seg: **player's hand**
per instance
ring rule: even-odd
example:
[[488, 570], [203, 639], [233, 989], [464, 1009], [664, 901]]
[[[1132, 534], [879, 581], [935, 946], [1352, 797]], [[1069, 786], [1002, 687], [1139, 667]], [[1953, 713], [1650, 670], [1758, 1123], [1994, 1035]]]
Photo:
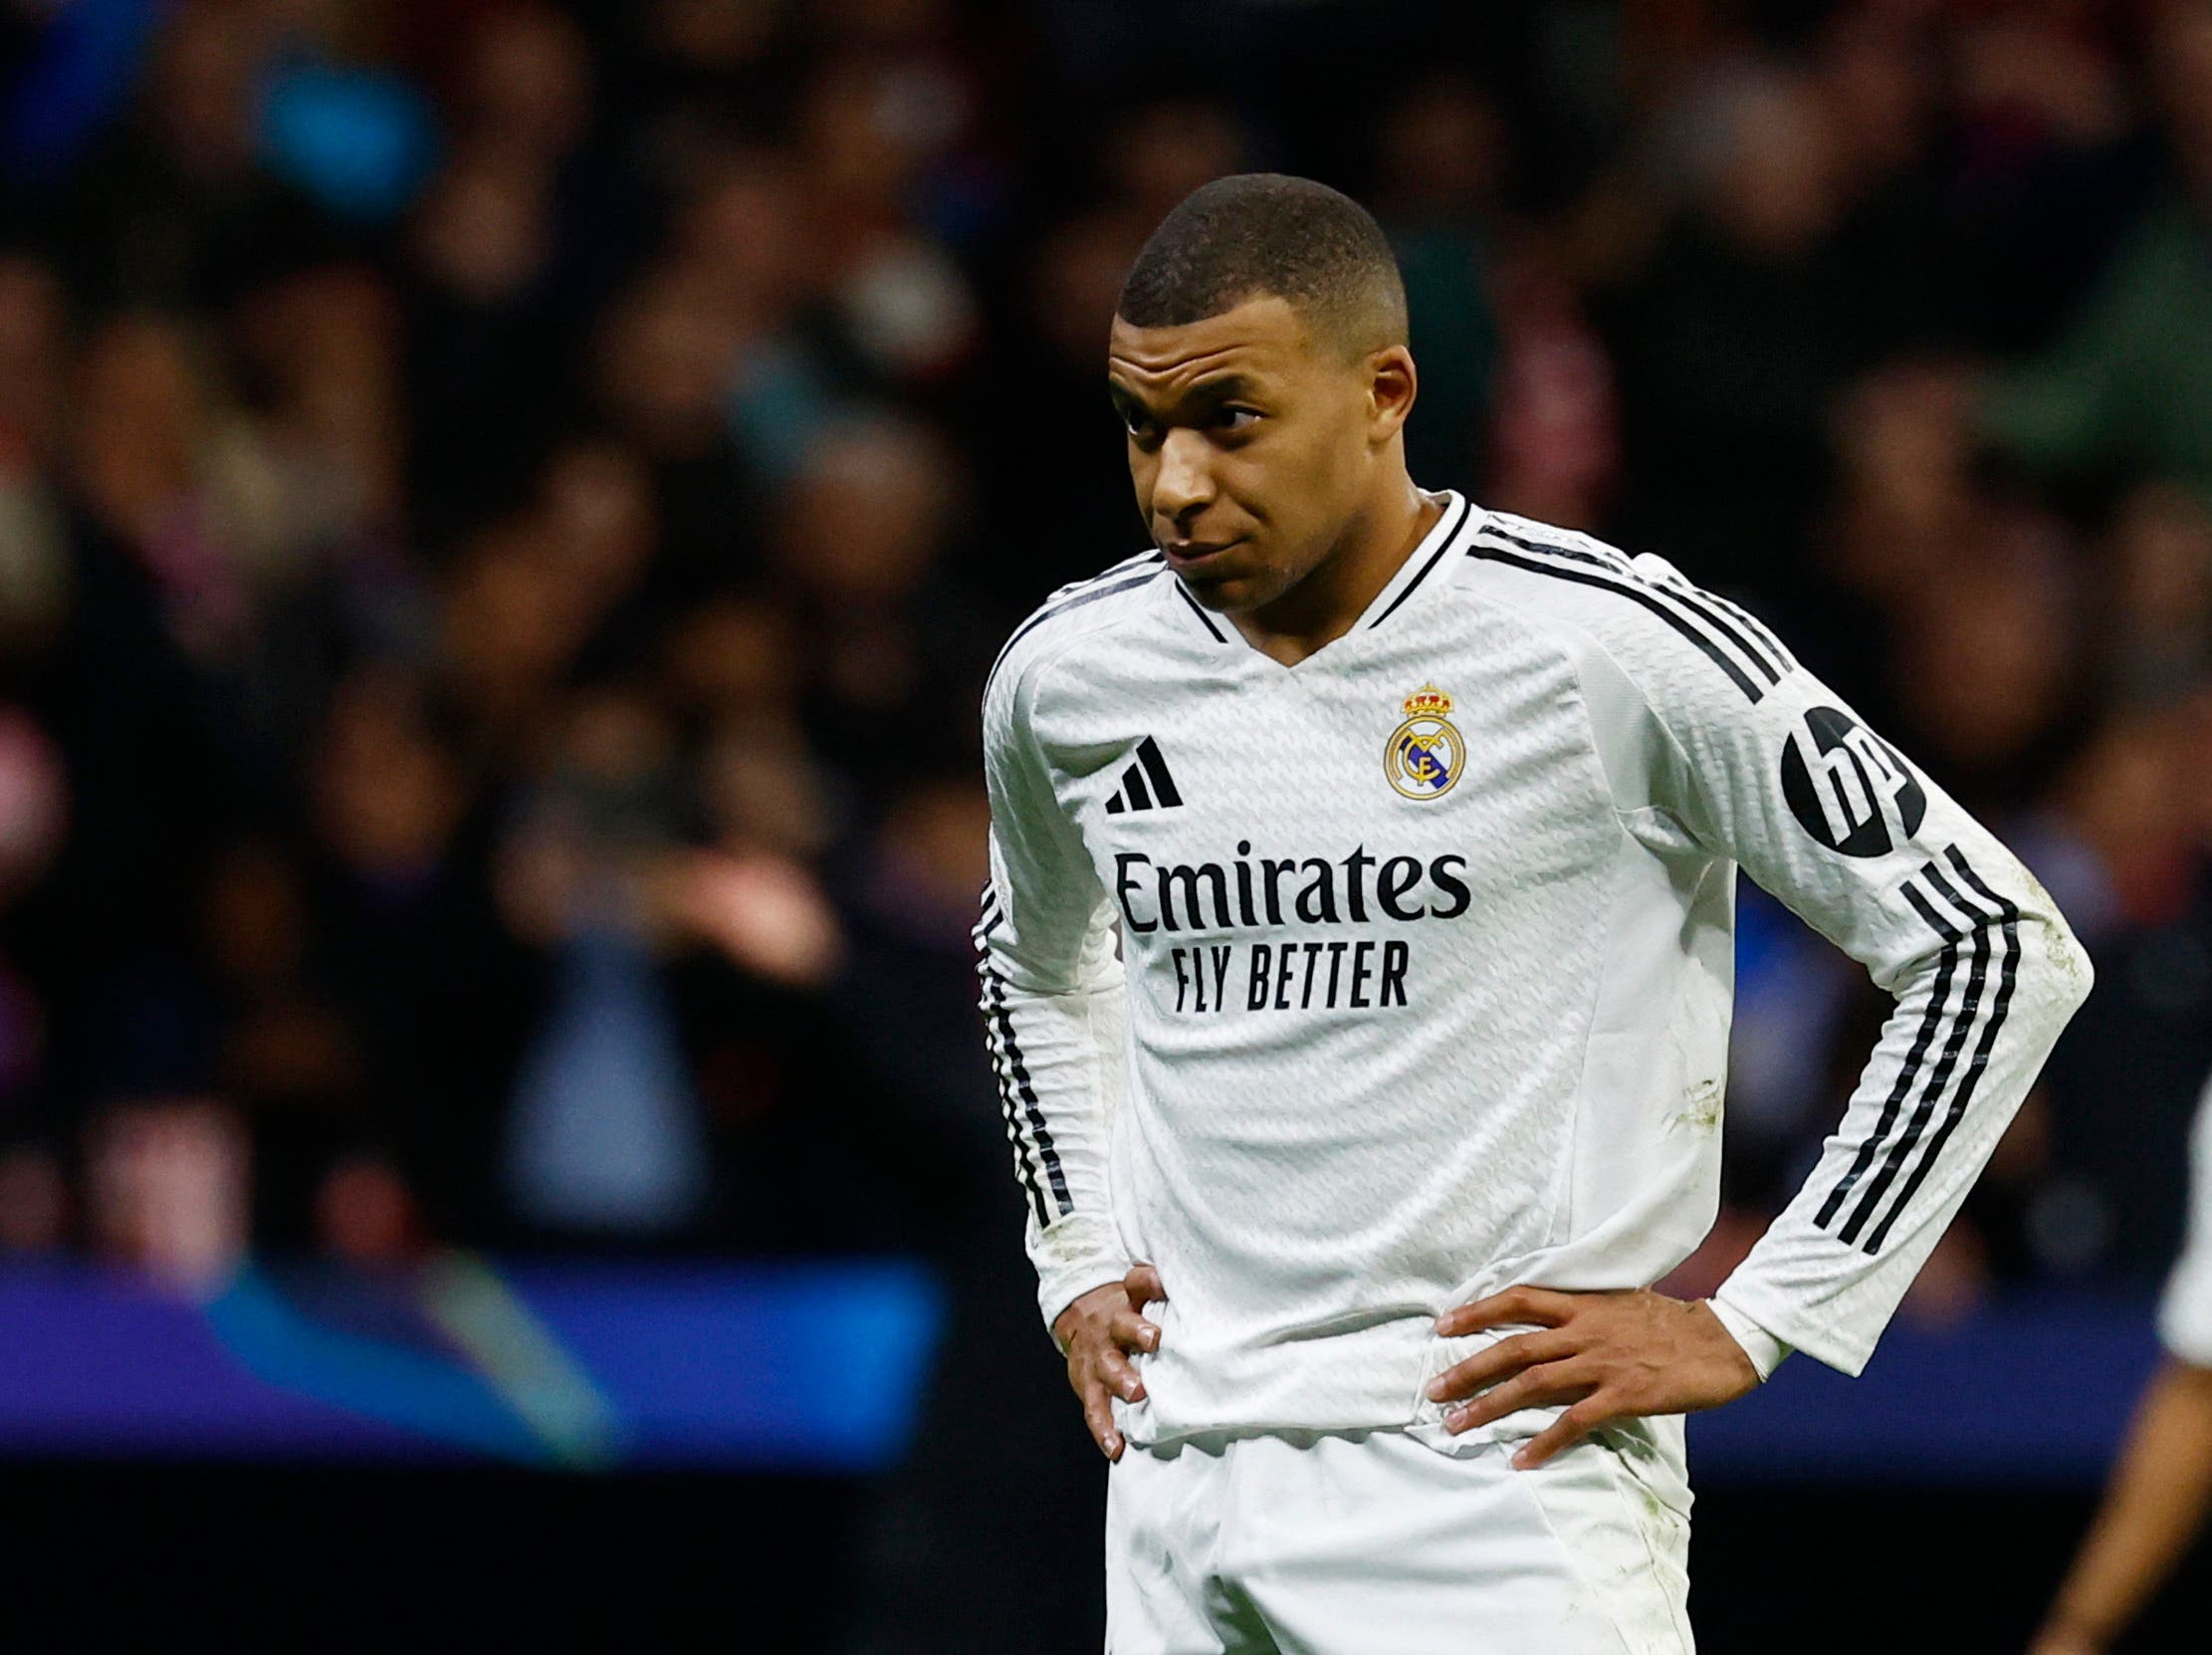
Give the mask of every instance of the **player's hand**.
[[1085, 1422], [1098, 1446], [1110, 1461], [1118, 1460], [1126, 1445], [1113, 1420], [1109, 1398], [1116, 1395], [1129, 1402], [1143, 1400], [1145, 1389], [1129, 1358], [1132, 1352], [1151, 1353], [1159, 1348], [1160, 1328], [1141, 1314], [1144, 1304], [1167, 1298], [1155, 1268], [1140, 1262], [1122, 1280], [1099, 1287], [1075, 1299], [1054, 1320], [1052, 1333], [1066, 1355], [1068, 1380], [1082, 1406]]
[[1518, 1469], [1532, 1468], [1612, 1419], [1687, 1412], [1727, 1403], [1757, 1387], [1760, 1378], [1749, 1357], [1705, 1302], [1678, 1300], [1648, 1290], [1599, 1293], [1569, 1293], [1520, 1286], [1447, 1311], [1438, 1319], [1438, 1332], [1451, 1337], [1505, 1324], [1536, 1324], [1536, 1330], [1505, 1338], [1451, 1367], [1430, 1384], [1428, 1395], [1438, 1402], [1474, 1398], [1445, 1415], [1446, 1428], [1455, 1435], [1531, 1406], [1570, 1404], [1553, 1424], [1522, 1447], [1512, 1461]]

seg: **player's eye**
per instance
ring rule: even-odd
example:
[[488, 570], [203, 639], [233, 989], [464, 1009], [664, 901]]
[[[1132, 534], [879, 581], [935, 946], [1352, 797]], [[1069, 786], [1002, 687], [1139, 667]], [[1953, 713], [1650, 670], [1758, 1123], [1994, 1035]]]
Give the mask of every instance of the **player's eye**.
[[[1140, 409], [1126, 404], [1118, 410], [1126, 431], [1132, 438], [1142, 443], [1157, 440], [1160, 430], [1158, 423]], [[1261, 416], [1257, 410], [1240, 406], [1221, 406], [1212, 413], [1211, 422], [1215, 427], [1237, 431], [1248, 430]]]

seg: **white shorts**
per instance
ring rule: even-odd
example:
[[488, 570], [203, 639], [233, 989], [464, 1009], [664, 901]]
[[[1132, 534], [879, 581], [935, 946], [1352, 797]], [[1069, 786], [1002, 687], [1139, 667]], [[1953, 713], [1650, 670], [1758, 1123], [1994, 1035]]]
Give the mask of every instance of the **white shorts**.
[[1689, 1655], [1693, 1647], [1686, 1610], [1689, 1504], [1680, 1417], [1625, 1421], [1527, 1471], [1514, 1471], [1509, 1457], [1527, 1438], [1454, 1440], [1437, 1428], [1200, 1436], [1147, 1448], [1132, 1443], [1110, 1472], [1106, 1530], [1107, 1655], [1199, 1655], [1203, 1652], [1266, 1652], [1270, 1655]]

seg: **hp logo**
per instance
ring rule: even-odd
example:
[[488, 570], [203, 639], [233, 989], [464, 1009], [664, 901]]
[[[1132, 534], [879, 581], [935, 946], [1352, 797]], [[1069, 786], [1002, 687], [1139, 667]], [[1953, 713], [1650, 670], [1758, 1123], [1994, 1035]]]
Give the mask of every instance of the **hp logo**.
[[1784, 748], [1780, 772], [1783, 793], [1797, 821], [1812, 837], [1830, 849], [1855, 857], [1880, 856], [1916, 832], [1926, 814], [1926, 794], [1897, 753], [1839, 709], [1823, 706], [1810, 709]]

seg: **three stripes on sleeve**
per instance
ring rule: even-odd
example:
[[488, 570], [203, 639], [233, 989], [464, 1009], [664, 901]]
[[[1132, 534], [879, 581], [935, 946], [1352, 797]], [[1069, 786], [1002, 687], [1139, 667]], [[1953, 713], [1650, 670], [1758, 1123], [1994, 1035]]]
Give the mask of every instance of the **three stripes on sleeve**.
[[994, 885], [984, 887], [982, 919], [971, 934], [979, 951], [978, 972], [982, 983], [988, 1042], [1016, 1172], [1040, 1230], [1074, 1209], [1062, 1165], [1022, 1056], [1005, 993], [1004, 982], [991, 962], [990, 938], [1005, 918]]
[[[1951, 874], [1931, 859], [1905, 881], [1902, 893], [1942, 943], [1936, 976], [1917, 1031], [1875, 1127], [1817, 1212], [1816, 1224], [1871, 1255], [1878, 1253], [1894, 1224], [1932, 1169], [1978, 1086], [2013, 999], [2021, 950], [2018, 907], [1985, 883], [1955, 844], [1943, 853]], [[1992, 932], [2002, 935], [2003, 954], [1991, 984]], [[1960, 991], [1954, 996], [1963, 950], [1972, 949]], [[1873, 1221], [1900, 1176], [1903, 1183], [1878, 1223]], [[1938, 1121], [1935, 1113], [1955, 1073], [1956, 1083]], [[1979, 1025], [1979, 1037], [1962, 1068], [1959, 1062]], [[1906, 1101], [1917, 1083], [1919, 1092], [1906, 1115]], [[1914, 1165], [1914, 1150], [1926, 1144]]]

